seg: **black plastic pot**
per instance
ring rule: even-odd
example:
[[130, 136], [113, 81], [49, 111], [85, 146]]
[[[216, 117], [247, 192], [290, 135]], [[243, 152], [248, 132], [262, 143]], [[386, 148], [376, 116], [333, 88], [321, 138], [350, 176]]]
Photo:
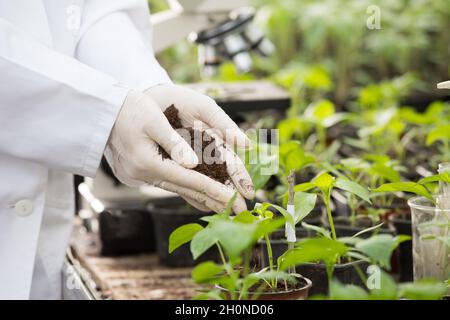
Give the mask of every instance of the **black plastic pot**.
[[[312, 281], [312, 286], [309, 292], [310, 296], [317, 295], [327, 295], [329, 287], [327, 274], [325, 264], [321, 263], [306, 263], [308, 264], [303, 264], [296, 267], [296, 272], [309, 279]], [[364, 273], [368, 267], [368, 263], [362, 260], [355, 261], [336, 265], [332, 276], [344, 284], [351, 284], [364, 287], [365, 285], [356, 270], [355, 266], [360, 268]]]
[[146, 208], [142, 203], [133, 203], [119, 202], [112, 204], [108, 204], [105, 210], [99, 214], [98, 218], [99, 226], [99, 233], [101, 244], [101, 254], [107, 256], [113, 256], [151, 252], [156, 249], [153, 221]]
[[190, 251], [189, 244], [185, 244], [170, 254], [168, 250], [169, 246], [169, 238], [171, 233], [180, 226], [191, 223], [198, 223], [205, 226], [207, 224], [199, 219], [210, 214], [195, 209], [185, 204], [180, 204], [178, 199], [171, 203], [169, 199], [164, 206], [160, 205], [149, 205], [149, 210], [154, 221], [157, 247], [157, 253], [159, 258], [159, 262], [163, 265], [171, 267], [186, 267], [193, 266], [199, 262], [209, 260], [219, 261], [219, 257], [216, 248], [212, 248], [206, 252], [198, 259], [194, 260]]
[[[399, 280], [402, 282], [413, 281], [413, 264], [412, 245], [412, 241], [405, 241], [399, 245], [398, 251], [399, 251], [398, 258], [399, 256]], [[412, 229], [411, 220], [406, 218], [402, 219], [393, 217], [392, 222], [397, 234], [406, 235], [412, 236]]]

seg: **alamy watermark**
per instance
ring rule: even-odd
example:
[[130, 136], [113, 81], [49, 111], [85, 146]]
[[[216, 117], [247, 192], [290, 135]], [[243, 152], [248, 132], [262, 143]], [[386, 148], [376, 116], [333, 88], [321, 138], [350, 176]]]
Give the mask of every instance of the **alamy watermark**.
[[83, 283], [90, 288], [95, 288], [96, 286], [95, 282], [92, 278], [91, 273], [79, 264], [75, 264], [67, 266], [66, 273], [66, 280], [65, 285], [68, 290], [80, 290], [84, 287]]
[[67, 7], [65, 12], [66, 16], [66, 29], [74, 35], [77, 35], [81, 27], [81, 23], [82, 11], [80, 6], [72, 4]]
[[381, 9], [379, 6], [375, 5], [369, 5], [366, 10], [366, 15], [367, 13], [368, 17], [366, 21], [366, 27], [370, 30], [380, 30], [381, 28]]

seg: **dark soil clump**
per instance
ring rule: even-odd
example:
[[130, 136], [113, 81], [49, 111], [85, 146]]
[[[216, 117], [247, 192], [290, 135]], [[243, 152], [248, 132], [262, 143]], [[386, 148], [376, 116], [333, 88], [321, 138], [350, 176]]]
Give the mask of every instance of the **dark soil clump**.
[[[219, 161], [221, 157], [220, 151], [217, 147], [215, 139], [206, 133], [189, 127], [183, 128], [181, 121], [178, 116], [178, 110], [173, 104], [163, 112], [171, 125], [191, 146], [194, 151], [197, 155], [200, 163], [192, 170], [194, 170], [207, 176], [223, 184], [231, 181], [230, 175], [228, 175], [226, 163], [225, 161]], [[170, 156], [166, 151], [161, 148], [158, 149], [164, 160], [170, 158]], [[216, 159], [217, 161], [211, 161]]]

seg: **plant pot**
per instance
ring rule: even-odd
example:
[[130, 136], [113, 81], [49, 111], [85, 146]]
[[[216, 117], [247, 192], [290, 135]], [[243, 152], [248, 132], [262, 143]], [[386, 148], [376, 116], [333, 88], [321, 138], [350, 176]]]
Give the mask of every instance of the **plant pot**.
[[156, 247], [153, 221], [147, 210], [143, 204], [133, 203], [120, 202], [112, 204], [108, 204], [105, 210], [98, 215], [99, 229], [99, 234], [101, 245], [101, 254], [107, 256], [113, 256], [153, 252]]
[[[405, 241], [400, 244], [398, 248], [399, 254], [398, 253], [399, 261], [399, 278], [400, 282], [404, 282], [413, 281], [413, 266], [412, 245], [412, 241]], [[391, 220], [397, 235], [407, 235], [412, 236], [412, 230], [411, 219], [402, 218], [397, 218], [393, 217]]]
[[[296, 266], [295, 271], [307, 278], [311, 279], [312, 283], [312, 286], [310, 290], [310, 295], [327, 295], [329, 287], [327, 274], [325, 264], [321, 263], [308, 263]], [[359, 267], [364, 273], [369, 264], [362, 260], [358, 260], [350, 262], [335, 265], [333, 274], [333, 278], [337, 279], [344, 284], [351, 284], [363, 287], [366, 287], [356, 270], [355, 266]]]
[[[297, 288], [285, 291], [269, 292], [258, 293], [250, 292], [248, 294], [248, 299], [251, 300], [269, 301], [272, 300], [304, 300], [308, 298], [310, 289], [312, 285], [312, 281], [304, 276], [299, 276], [302, 282], [301, 286]], [[230, 295], [228, 290], [219, 286], [215, 286], [226, 294], [227, 299], [231, 299], [231, 295]], [[240, 292], [236, 292], [236, 295], [239, 296]]]
[[446, 240], [450, 234], [450, 229], [447, 224], [450, 218], [450, 198], [446, 197], [436, 197], [435, 201], [439, 204], [438, 206], [432, 201], [424, 197], [417, 196], [409, 199], [408, 203], [411, 208], [413, 243], [413, 265], [414, 281], [430, 278], [442, 281], [446, 281], [450, 273], [450, 263], [449, 259], [450, 251]]
[[180, 204], [178, 199], [171, 204], [165, 204], [164, 209], [161, 204], [159, 205], [149, 205], [149, 210], [153, 218], [155, 226], [157, 249], [160, 264], [170, 267], [186, 267], [193, 266], [202, 261], [210, 260], [219, 261], [218, 255], [214, 248], [212, 248], [203, 254], [199, 259], [195, 260], [192, 257], [190, 250], [189, 244], [184, 244], [169, 255], [169, 238], [171, 233], [180, 226], [191, 223], [196, 223], [206, 226], [205, 222], [198, 220], [202, 217], [209, 215], [209, 213], [202, 212], [191, 207], [185, 204]]

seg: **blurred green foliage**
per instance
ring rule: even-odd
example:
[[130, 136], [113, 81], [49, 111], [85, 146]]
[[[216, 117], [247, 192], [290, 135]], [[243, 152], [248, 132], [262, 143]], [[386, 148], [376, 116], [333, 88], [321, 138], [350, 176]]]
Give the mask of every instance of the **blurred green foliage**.
[[[416, 75], [410, 84], [413, 88], [429, 92], [435, 87], [435, 83], [450, 78], [450, 0], [265, 0], [253, 0], [254, 4], [259, 10], [254, 21], [262, 27], [277, 49], [276, 53], [268, 58], [255, 57], [255, 67], [251, 75], [242, 76], [236, 73], [232, 64], [225, 64], [221, 69], [216, 79], [225, 81], [244, 80], [269, 76], [289, 88], [293, 94], [294, 102], [309, 98], [308, 94], [325, 95], [339, 105], [343, 104], [355, 95], [354, 88], [385, 80], [408, 73]], [[200, 81], [200, 72], [197, 62], [195, 46], [183, 41], [158, 56], [162, 64], [177, 82]], [[374, 104], [370, 100], [377, 96], [394, 94], [388, 86], [368, 87], [359, 97], [363, 103]], [[381, 15], [381, 29], [370, 30], [366, 25], [371, 13], [367, 11], [372, 4], [379, 7]], [[164, 0], [150, 0], [151, 8], [154, 12], [167, 8]]]

